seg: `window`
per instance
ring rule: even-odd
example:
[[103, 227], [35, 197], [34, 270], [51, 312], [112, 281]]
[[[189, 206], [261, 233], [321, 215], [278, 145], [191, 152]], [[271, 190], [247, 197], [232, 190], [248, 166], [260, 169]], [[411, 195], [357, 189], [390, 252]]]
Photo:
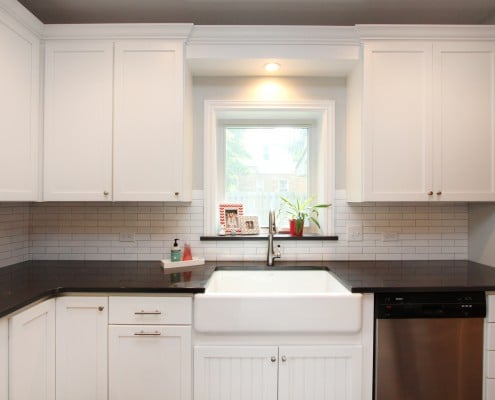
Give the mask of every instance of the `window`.
[[[284, 102], [249, 102], [205, 101], [205, 173], [204, 177], [205, 199], [205, 234], [216, 234], [219, 228], [218, 215], [218, 204], [223, 203], [242, 203], [244, 207], [244, 214], [258, 216], [261, 228], [268, 225], [268, 210], [280, 208], [280, 195], [292, 198], [314, 196], [316, 202], [333, 202], [334, 152], [333, 138], [334, 122], [334, 105], [332, 101]], [[320, 221], [323, 233], [329, 233], [333, 231], [331, 208], [321, 214]], [[279, 220], [279, 226], [289, 225], [287, 220]]]
[[[219, 190], [218, 197], [228, 203], [243, 203], [245, 215], [255, 215], [259, 217], [260, 227], [268, 226], [268, 210], [280, 208], [280, 196], [282, 195], [291, 199], [308, 197], [311, 193], [310, 170], [308, 162], [308, 151], [310, 135], [310, 126], [255, 125], [249, 126], [240, 126], [224, 123], [219, 131], [218, 143], [222, 146], [217, 150], [220, 153], [218, 171], [223, 171], [223, 176], [219, 180]], [[264, 190], [257, 190], [262, 186]], [[289, 187], [294, 189], [289, 192]]]

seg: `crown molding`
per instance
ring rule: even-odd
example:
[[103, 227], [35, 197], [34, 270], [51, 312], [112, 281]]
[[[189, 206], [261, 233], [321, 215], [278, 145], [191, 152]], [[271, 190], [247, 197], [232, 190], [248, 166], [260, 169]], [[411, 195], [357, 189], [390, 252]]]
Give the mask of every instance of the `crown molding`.
[[495, 25], [355, 25], [356, 33], [360, 40], [420, 40], [495, 40]]
[[26, 29], [40, 39], [43, 29], [43, 23], [30, 12], [22, 5], [16, 0], [0, 0], [0, 12], [3, 12], [4, 16], [13, 20], [17, 23], [21, 25]]
[[44, 25], [43, 36], [44, 39], [107, 39], [152, 38], [162, 38], [183, 40], [187, 40], [193, 27], [192, 23], [120, 23], [116, 24], [48, 24]]
[[269, 45], [273, 44], [296, 45], [350, 45], [359, 43], [354, 27], [344, 26], [271, 26], [223, 25], [214, 26], [204, 25], [199, 25], [194, 27], [189, 38], [188, 43], [201, 45], [205, 44], [210, 45], [241, 44], [262, 44]]

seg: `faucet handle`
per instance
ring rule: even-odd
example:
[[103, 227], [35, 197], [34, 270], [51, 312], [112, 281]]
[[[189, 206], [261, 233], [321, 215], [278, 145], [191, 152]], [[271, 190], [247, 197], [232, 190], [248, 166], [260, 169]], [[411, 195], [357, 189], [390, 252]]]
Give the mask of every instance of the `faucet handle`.
[[276, 225], [275, 210], [270, 210], [269, 215], [269, 233], [274, 234], [276, 233]]

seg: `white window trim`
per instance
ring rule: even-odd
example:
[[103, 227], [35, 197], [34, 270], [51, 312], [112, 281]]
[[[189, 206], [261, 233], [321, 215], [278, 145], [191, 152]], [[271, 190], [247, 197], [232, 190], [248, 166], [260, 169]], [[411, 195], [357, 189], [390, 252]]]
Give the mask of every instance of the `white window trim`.
[[[241, 113], [248, 113], [259, 114], [276, 111], [280, 113], [287, 112], [287, 115], [298, 116], [297, 119], [302, 119], [301, 115], [310, 115], [317, 120], [321, 130], [318, 160], [318, 170], [327, 172], [318, 175], [318, 202], [329, 202], [334, 204], [335, 160], [335, 102], [331, 100], [285, 101], [243, 101], [221, 100], [205, 100], [204, 105], [204, 235], [217, 235], [218, 200], [217, 139], [218, 121], [225, 118], [233, 118]], [[333, 206], [320, 216], [320, 223], [323, 234], [331, 234], [334, 230]]]

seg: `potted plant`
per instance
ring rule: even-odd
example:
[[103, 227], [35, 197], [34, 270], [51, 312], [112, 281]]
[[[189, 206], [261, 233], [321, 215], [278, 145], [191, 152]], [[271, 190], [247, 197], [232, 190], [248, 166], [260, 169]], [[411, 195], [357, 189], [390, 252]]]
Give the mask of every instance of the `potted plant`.
[[307, 219], [315, 224], [320, 229], [320, 225], [317, 219], [319, 215], [319, 209], [331, 206], [331, 204], [313, 204], [314, 197], [310, 197], [304, 200], [297, 198], [294, 202], [285, 197], [281, 196], [280, 198], [282, 202], [281, 210], [287, 213], [291, 217], [289, 221], [290, 227], [290, 234], [293, 236], [302, 236], [305, 220]]

